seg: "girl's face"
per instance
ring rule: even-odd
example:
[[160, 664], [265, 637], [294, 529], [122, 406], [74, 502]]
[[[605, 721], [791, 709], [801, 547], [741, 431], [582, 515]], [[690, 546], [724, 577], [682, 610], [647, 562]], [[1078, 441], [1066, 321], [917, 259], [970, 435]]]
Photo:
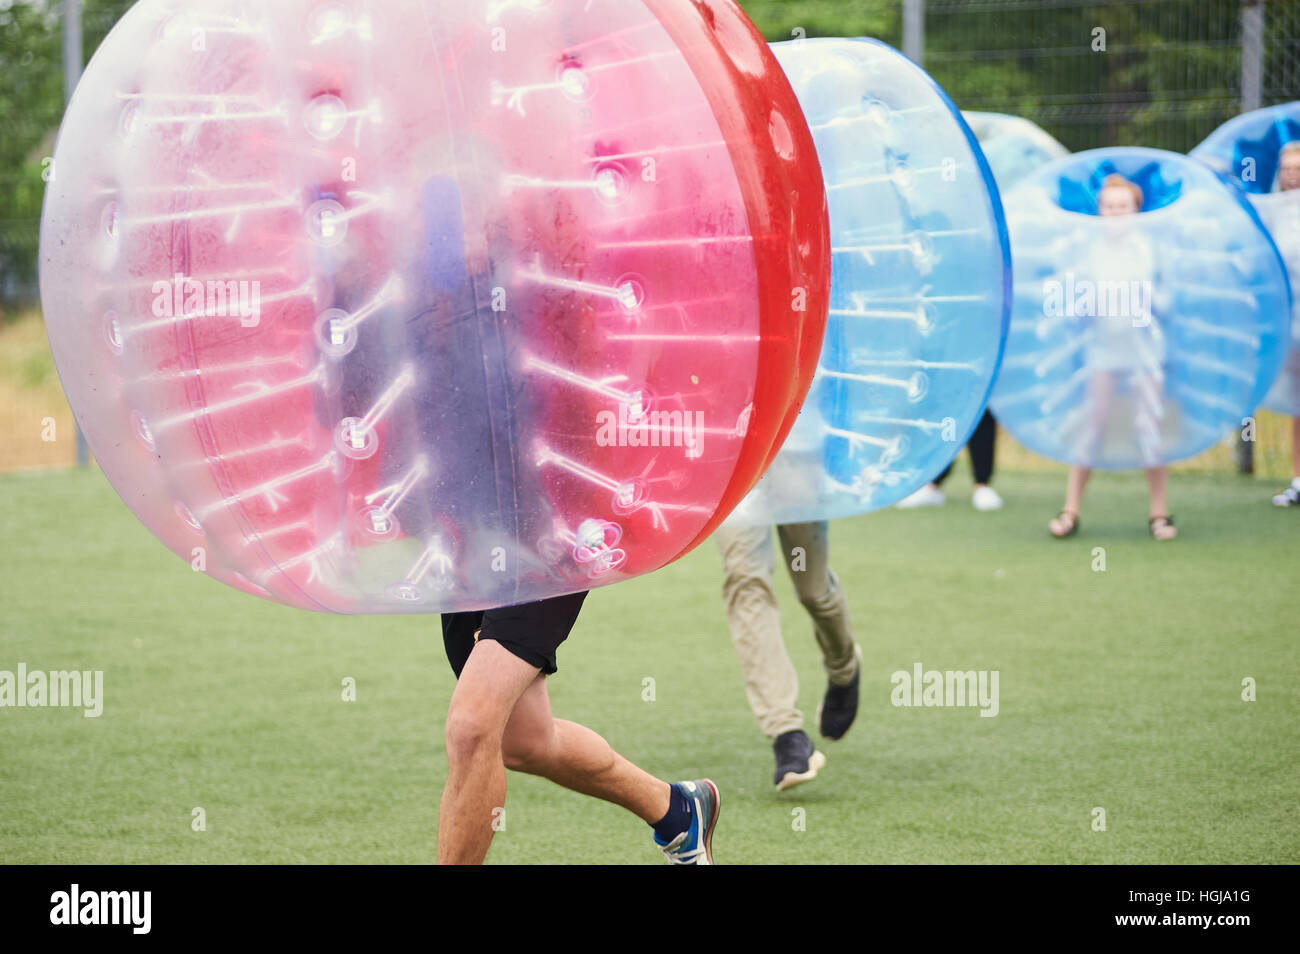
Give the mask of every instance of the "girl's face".
[[1138, 212], [1137, 200], [1130, 189], [1120, 186], [1112, 186], [1103, 189], [1099, 195], [1098, 206], [1098, 215], [1103, 216], [1113, 216], [1133, 214]]
[[1287, 191], [1300, 188], [1300, 150], [1291, 149], [1284, 153], [1281, 157], [1279, 175], [1279, 186], [1281, 190]]

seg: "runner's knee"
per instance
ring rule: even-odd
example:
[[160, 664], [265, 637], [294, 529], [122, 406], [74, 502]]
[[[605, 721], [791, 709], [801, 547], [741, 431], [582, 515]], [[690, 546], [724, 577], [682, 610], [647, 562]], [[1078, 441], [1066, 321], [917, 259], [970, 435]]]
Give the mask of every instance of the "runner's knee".
[[808, 612], [816, 614], [824, 614], [835, 610], [840, 600], [840, 591], [833, 576], [829, 574], [821, 580], [809, 579], [807, 574], [795, 580], [795, 586], [797, 598]]
[[473, 759], [484, 751], [499, 745], [501, 728], [498, 721], [481, 710], [466, 706], [454, 707], [448, 715], [445, 734], [448, 757], [453, 761]]

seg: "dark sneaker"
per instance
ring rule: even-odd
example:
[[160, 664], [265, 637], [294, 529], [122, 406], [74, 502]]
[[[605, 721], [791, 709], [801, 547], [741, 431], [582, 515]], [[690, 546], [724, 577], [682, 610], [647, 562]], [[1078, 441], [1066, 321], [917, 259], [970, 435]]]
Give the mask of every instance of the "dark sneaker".
[[774, 781], [777, 790], [781, 791], [815, 778], [818, 771], [825, 765], [826, 759], [822, 753], [816, 750], [812, 741], [803, 730], [792, 730], [777, 737], [773, 744], [776, 761]]
[[715, 783], [708, 779], [677, 783], [682, 794], [693, 801], [692, 823], [689, 830], [680, 834], [668, 844], [661, 843], [657, 835], [653, 838], [664, 853], [669, 863], [676, 865], [714, 865], [711, 847], [712, 838], [720, 807], [720, 794]]
[[859, 689], [861, 670], [860, 651], [858, 657], [858, 669], [848, 686], [838, 686], [828, 681], [827, 691], [818, 710], [819, 731], [827, 740], [839, 740], [845, 735], [855, 720], [859, 703]]

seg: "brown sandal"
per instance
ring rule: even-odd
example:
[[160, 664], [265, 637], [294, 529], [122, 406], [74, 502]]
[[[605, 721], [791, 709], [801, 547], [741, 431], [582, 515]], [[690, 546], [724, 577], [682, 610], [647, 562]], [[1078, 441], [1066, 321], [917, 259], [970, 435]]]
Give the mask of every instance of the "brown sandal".
[[[1072, 511], [1066, 510], [1062, 510], [1055, 519], [1055, 520], [1049, 523], [1049, 531], [1056, 539], [1065, 539], [1074, 536], [1079, 531], [1079, 515]], [[1064, 532], [1058, 532], [1053, 526], [1054, 523], [1066, 523], [1068, 520], [1068, 525]]]
[[[1149, 531], [1152, 537], [1159, 542], [1167, 542], [1177, 538], [1177, 529], [1171, 516], [1165, 515], [1162, 515], [1149, 518]], [[1158, 536], [1158, 530], [1166, 527], [1174, 531], [1172, 535], [1165, 537]]]

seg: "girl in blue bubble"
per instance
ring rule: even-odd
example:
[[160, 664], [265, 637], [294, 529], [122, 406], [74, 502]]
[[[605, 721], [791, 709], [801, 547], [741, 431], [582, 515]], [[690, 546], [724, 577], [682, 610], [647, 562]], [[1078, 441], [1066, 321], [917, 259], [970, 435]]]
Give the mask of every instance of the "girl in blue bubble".
[[[1081, 316], [1089, 324], [1085, 331], [1085, 361], [1089, 373], [1085, 411], [1089, 418], [1074, 459], [1092, 459], [1105, 436], [1110, 408], [1121, 383], [1127, 381], [1134, 398], [1134, 426], [1144, 457], [1152, 463], [1145, 469], [1151, 498], [1149, 528], [1156, 541], [1172, 541], [1178, 534], [1167, 508], [1168, 469], [1160, 461], [1160, 422], [1163, 415], [1163, 368], [1167, 348], [1152, 305], [1156, 274], [1154, 250], [1139, 232], [1116, 225], [1102, 242], [1094, 242], [1085, 259], [1084, 279], [1096, 282], [1123, 282], [1140, 292], [1129, 299], [1135, 306], [1116, 315], [1099, 308], [1096, 314]], [[1123, 176], [1114, 173], [1106, 178], [1098, 195], [1098, 215], [1106, 218], [1135, 215], [1141, 211], [1144, 198], [1141, 188]], [[1065, 505], [1059, 515], [1049, 522], [1049, 532], [1058, 539], [1072, 536], [1078, 531], [1083, 497], [1093, 469], [1077, 463], [1070, 468]]]
[[[1263, 213], [1270, 231], [1293, 276], [1300, 272], [1295, 260], [1300, 256], [1300, 215], [1296, 214], [1296, 205], [1289, 203], [1280, 207], [1273, 207], [1270, 214]], [[1291, 423], [1293, 478], [1290, 484], [1272, 498], [1273, 505], [1280, 507], [1300, 507], [1300, 416], [1293, 416]], [[1290, 141], [1280, 149], [1277, 183], [1277, 192], [1287, 192], [1300, 189], [1300, 141]], [[1287, 355], [1286, 363], [1273, 392], [1280, 397], [1284, 388], [1296, 388], [1300, 378], [1300, 319], [1293, 319], [1294, 324], [1291, 347]], [[1288, 401], [1279, 402], [1294, 405], [1297, 399], [1293, 397]], [[1299, 295], [1300, 289], [1292, 289]]]

